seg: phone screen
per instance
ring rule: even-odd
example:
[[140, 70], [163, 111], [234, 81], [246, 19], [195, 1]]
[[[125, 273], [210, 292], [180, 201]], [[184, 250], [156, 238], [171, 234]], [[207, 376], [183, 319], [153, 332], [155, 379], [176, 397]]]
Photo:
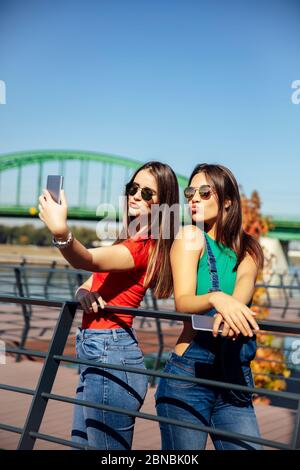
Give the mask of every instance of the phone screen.
[[47, 189], [56, 203], [60, 204], [61, 203], [60, 194], [60, 192], [63, 187], [63, 176], [59, 175], [48, 175], [47, 180]]

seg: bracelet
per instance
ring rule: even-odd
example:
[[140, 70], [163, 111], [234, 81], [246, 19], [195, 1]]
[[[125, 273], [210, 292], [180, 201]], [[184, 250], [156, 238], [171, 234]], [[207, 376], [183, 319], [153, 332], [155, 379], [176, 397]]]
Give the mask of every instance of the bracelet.
[[63, 249], [69, 246], [73, 240], [74, 238], [74, 237], [72, 233], [73, 232], [69, 232], [66, 240], [62, 241], [57, 240], [54, 236], [52, 239], [52, 245], [60, 249]]

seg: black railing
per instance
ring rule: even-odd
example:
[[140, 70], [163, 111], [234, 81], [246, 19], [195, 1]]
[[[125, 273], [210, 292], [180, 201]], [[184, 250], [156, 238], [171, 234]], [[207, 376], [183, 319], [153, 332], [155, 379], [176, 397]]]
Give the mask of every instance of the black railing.
[[[66, 300], [73, 300], [75, 290], [92, 274], [85, 271], [72, 269], [68, 266], [58, 267], [54, 260], [50, 266], [32, 266], [23, 262], [18, 265], [13, 265], [0, 263], [0, 295], [16, 295], [20, 297], [32, 297], [50, 300], [49, 299], [53, 298], [62, 302]], [[20, 305], [24, 323], [20, 335], [20, 341], [19, 345], [22, 349], [25, 345], [30, 331], [33, 327], [31, 322], [33, 315], [32, 305], [28, 304]], [[144, 303], [147, 308], [152, 308], [157, 309], [156, 300], [149, 289], [144, 298]], [[160, 322], [156, 319], [156, 331], [159, 338], [159, 344], [161, 343], [160, 332]], [[143, 317], [140, 328], [145, 326], [147, 319]], [[35, 312], [35, 319], [41, 320], [44, 318]], [[16, 362], [21, 361], [21, 355], [16, 355]], [[20, 312], [12, 312], [18, 315]]]
[[[18, 446], [18, 450], [33, 449], [36, 439], [43, 440], [79, 449], [93, 449], [91, 446], [86, 446], [39, 432], [48, 401], [51, 400], [80, 405], [127, 415], [157, 422], [169, 423], [186, 428], [207, 432], [213, 435], [230, 439], [236, 439], [260, 444], [268, 447], [282, 449], [300, 449], [300, 393], [281, 392], [198, 378], [193, 378], [149, 370], [145, 371], [141, 369], [78, 359], [63, 355], [68, 336], [72, 326], [76, 311], [81, 306], [76, 302], [65, 302], [7, 296], [0, 296], [0, 302], [55, 307], [61, 307], [60, 314], [56, 324], [50, 345], [47, 353], [17, 348], [7, 348], [7, 352], [14, 354], [19, 354], [46, 359], [35, 390], [1, 384], [0, 389], [29, 395], [33, 396], [31, 405], [23, 428], [8, 425], [0, 422], [0, 429], [16, 433], [21, 435]], [[182, 380], [223, 389], [230, 389], [243, 391], [271, 397], [280, 397], [295, 402], [296, 414], [292, 440], [290, 444], [283, 443], [270, 440], [222, 430], [202, 425], [197, 425], [186, 422], [134, 411], [123, 408], [90, 402], [51, 393], [58, 369], [61, 362], [67, 362], [73, 364], [89, 365], [94, 367], [125, 371], [157, 378], [162, 377], [177, 380]], [[102, 313], [119, 313], [136, 316], [181, 321], [191, 318], [189, 313], [168, 312], [153, 310], [135, 309], [107, 306]], [[295, 323], [285, 323], [270, 321], [259, 321], [260, 330], [267, 331], [273, 331], [287, 334], [300, 335], [300, 325]]]
[[[33, 266], [28, 264], [25, 259], [18, 265], [6, 264], [0, 263], [0, 295], [3, 294], [7, 295], [12, 294], [22, 297], [39, 297], [42, 299], [51, 299], [55, 291], [54, 298], [63, 301], [66, 299], [73, 300], [75, 291], [90, 274], [85, 271], [72, 269], [67, 266], [58, 266], [54, 260], [50, 266]], [[265, 289], [267, 301], [260, 305], [252, 305], [261, 308], [270, 308], [275, 310], [284, 319], [288, 311], [295, 314], [296, 316], [300, 316], [300, 280], [297, 272], [291, 277], [289, 277], [290, 284], [286, 284], [285, 279], [287, 275], [276, 275], [279, 279], [279, 284], [260, 284], [255, 287]], [[158, 369], [161, 362], [165, 348], [165, 339], [175, 335], [171, 332], [162, 331], [165, 322], [168, 322], [169, 326], [176, 324], [177, 320], [162, 320], [159, 317], [154, 319], [155, 325], [156, 343], [143, 342], [150, 346], [156, 345], [157, 349], [154, 355], [154, 369]], [[30, 331], [33, 327], [31, 322], [33, 313], [31, 304], [20, 304], [23, 318], [23, 327], [20, 333], [20, 348], [24, 348]], [[149, 289], [144, 299], [145, 308], [159, 309], [159, 305]], [[275, 289], [279, 290], [282, 294], [283, 304], [278, 305], [278, 301], [273, 299], [271, 293]], [[143, 329], [144, 333], [148, 335], [152, 333], [145, 328], [149, 320], [145, 317], [141, 319], [139, 328]], [[21, 359], [21, 355], [16, 355], [16, 360], [18, 363]], [[155, 378], [152, 378], [151, 385], [154, 385]], [[39, 316], [35, 312], [35, 318], [39, 319]]]

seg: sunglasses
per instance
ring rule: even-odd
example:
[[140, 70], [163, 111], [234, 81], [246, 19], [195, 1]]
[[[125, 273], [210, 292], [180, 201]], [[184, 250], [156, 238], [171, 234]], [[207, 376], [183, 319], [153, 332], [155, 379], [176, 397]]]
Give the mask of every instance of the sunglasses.
[[129, 195], [134, 196], [137, 192], [140, 189], [141, 189], [141, 195], [142, 199], [146, 201], [150, 201], [156, 193], [155, 191], [148, 187], [140, 188], [140, 187], [137, 183], [127, 183], [126, 186], [126, 193], [127, 197]]
[[209, 200], [213, 192], [214, 192], [209, 185], [203, 185], [198, 188], [197, 188], [190, 186], [185, 188], [184, 191], [184, 196], [188, 199], [189, 199], [193, 198], [197, 190], [199, 191], [200, 198], [204, 200]]

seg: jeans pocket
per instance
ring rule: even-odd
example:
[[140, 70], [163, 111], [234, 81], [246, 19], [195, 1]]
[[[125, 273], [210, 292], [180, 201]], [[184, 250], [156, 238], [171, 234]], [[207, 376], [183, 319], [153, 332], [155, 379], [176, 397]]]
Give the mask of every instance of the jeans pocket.
[[103, 347], [102, 343], [91, 336], [89, 336], [84, 338], [80, 341], [78, 343], [76, 346], [77, 353], [79, 358], [94, 361], [101, 362], [103, 355]]
[[[252, 402], [253, 392], [247, 392], [239, 390], [225, 390], [225, 394], [227, 398], [233, 405], [238, 406], [249, 406]], [[242, 379], [236, 382], [237, 384], [250, 387], [254, 387], [254, 381], [251, 369], [249, 365], [241, 366], [242, 375]]]
[[[195, 368], [193, 364], [189, 364], [173, 360], [170, 364], [169, 362], [167, 373], [171, 374], [183, 376], [189, 378], [195, 378]], [[172, 388], [179, 389], [185, 389], [194, 387], [198, 384], [188, 381], [169, 378], [168, 377], [167, 381], [167, 385]]]

